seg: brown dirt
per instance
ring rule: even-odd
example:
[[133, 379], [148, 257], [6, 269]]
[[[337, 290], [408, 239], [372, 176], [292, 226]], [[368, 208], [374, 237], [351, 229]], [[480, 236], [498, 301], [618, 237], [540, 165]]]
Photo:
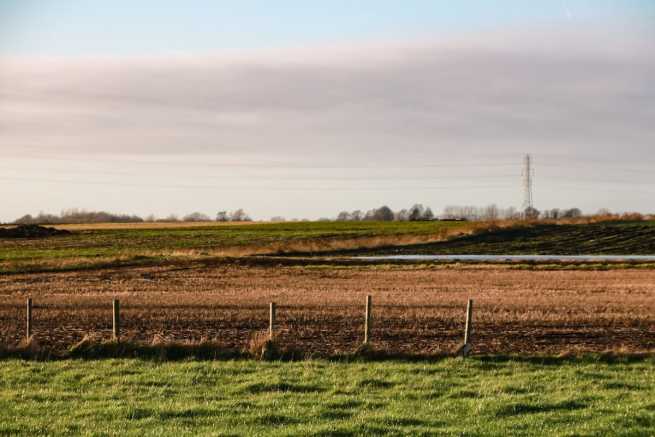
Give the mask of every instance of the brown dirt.
[[0, 238], [12, 239], [15, 238], [28, 239], [41, 238], [45, 238], [58, 235], [67, 235], [71, 233], [66, 230], [62, 230], [51, 227], [42, 227], [44, 226], [29, 224], [31, 225], [20, 225], [13, 227], [0, 228]]
[[252, 336], [268, 327], [268, 301], [278, 303], [278, 330], [280, 342], [319, 356], [354, 351], [362, 340], [365, 294], [372, 294], [374, 319], [372, 338], [376, 347], [387, 351], [411, 354], [434, 354], [452, 351], [462, 342], [466, 300], [474, 298], [474, 353], [560, 354], [567, 352], [642, 352], [655, 350], [655, 270], [565, 271], [519, 271], [500, 267], [478, 266], [456, 268], [403, 266], [337, 268], [331, 267], [250, 267], [226, 265], [209, 267], [182, 268], [173, 266], [134, 269], [0, 276], [0, 341], [9, 345], [18, 343], [24, 334], [25, 298], [32, 295], [34, 302], [34, 332], [41, 345], [63, 351], [89, 333], [97, 333], [109, 339], [111, 331], [111, 298], [120, 297], [125, 338], [151, 342], [154, 337], [172, 340], [216, 340], [227, 348], [246, 348]]

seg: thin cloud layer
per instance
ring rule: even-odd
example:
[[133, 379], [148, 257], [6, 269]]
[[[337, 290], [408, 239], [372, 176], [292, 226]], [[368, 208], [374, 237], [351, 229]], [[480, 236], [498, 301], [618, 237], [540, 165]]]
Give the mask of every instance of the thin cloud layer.
[[[66, 207], [110, 208], [112, 200], [123, 212], [168, 214], [171, 201], [190, 209], [202, 208], [192, 200], [205, 198], [210, 191], [220, 194], [226, 208], [246, 207], [257, 217], [276, 214], [316, 217], [342, 209], [369, 208], [385, 202], [397, 208], [414, 201], [423, 201], [438, 209], [449, 203], [486, 203], [491, 200], [506, 205], [520, 205], [519, 178], [521, 154], [537, 154], [540, 205], [592, 208], [642, 209], [643, 200], [653, 195], [648, 180], [655, 162], [655, 86], [655, 36], [649, 28], [620, 29], [591, 30], [547, 29], [472, 35], [460, 38], [259, 51], [135, 58], [0, 59], [0, 150], [5, 158], [4, 178], [14, 198], [2, 220], [36, 209], [56, 210]], [[60, 199], [42, 196], [47, 184], [61, 185]], [[152, 209], [144, 211], [140, 195], [152, 199]], [[273, 208], [270, 191], [280, 196]], [[334, 192], [318, 200], [314, 193]], [[173, 195], [152, 190], [179, 190]], [[99, 188], [108, 193], [97, 201]], [[111, 176], [118, 169], [126, 174]]]
[[651, 127], [655, 122], [655, 54], [655, 48], [647, 35], [570, 33], [565, 37], [555, 32], [523, 34], [517, 32], [449, 41], [328, 48], [309, 50], [141, 59], [4, 60], [0, 76], [0, 147], [7, 152], [138, 154], [237, 154], [289, 157], [295, 161], [298, 154], [312, 153], [312, 159], [348, 154], [350, 159], [364, 159], [372, 153], [393, 161], [398, 155], [422, 157], [455, 149], [460, 153], [517, 153], [528, 149], [555, 152], [610, 153], [617, 147], [640, 156], [649, 151], [655, 137]]

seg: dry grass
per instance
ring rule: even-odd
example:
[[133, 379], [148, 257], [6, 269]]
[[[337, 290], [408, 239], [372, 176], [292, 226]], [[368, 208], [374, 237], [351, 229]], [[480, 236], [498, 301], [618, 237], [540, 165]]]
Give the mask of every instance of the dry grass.
[[34, 299], [34, 331], [36, 339], [45, 347], [66, 350], [91, 332], [109, 340], [111, 333], [111, 298], [120, 297], [124, 340], [149, 343], [155, 336], [170, 342], [199, 342], [205, 338], [226, 350], [246, 350], [253, 334], [265, 330], [268, 323], [268, 302], [278, 303], [278, 326], [275, 340], [289, 348], [318, 356], [352, 353], [362, 342], [364, 298], [368, 293], [374, 297], [372, 336], [375, 348], [393, 353], [430, 354], [450, 353], [461, 344], [466, 302], [469, 297], [475, 299], [474, 324], [474, 353], [518, 353], [522, 354], [607, 351], [644, 352], [655, 350], [655, 270], [565, 271], [518, 271], [497, 267], [443, 268], [408, 266], [385, 266], [348, 268], [320, 267], [241, 267], [237, 266], [191, 267], [187, 265], [53, 274], [35, 274], [0, 277], [0, 342], [11, 345], [18, 344], [24, 331], [24, 300], [30, 294]]
[[50, 358], [51, 354], [49, 348], [43, 348], [33, 335], [32, 337], [22, 339], [15, 345], [7, 346], [3, 343], [0, 343], [0, 358], [15, 357], [19, 357], [24, 359], [43, 360]]
[[185, 340], [179, 341], [168, 340], [157, 336], [149, 343], [142, 342], [106, 340], [97, 335], [90, 334], [85, 336], [65, 353], [60, 353], [60, 356], [68, 357], [93, 359], [102, 358], [152, 358], [160, 360], [201, 359], [212, 359], [243, 358], [248, 356], [245, 352], [236, 350], [229, 350], [222, 347], [219, 343], [205, 339], [194, 341]]

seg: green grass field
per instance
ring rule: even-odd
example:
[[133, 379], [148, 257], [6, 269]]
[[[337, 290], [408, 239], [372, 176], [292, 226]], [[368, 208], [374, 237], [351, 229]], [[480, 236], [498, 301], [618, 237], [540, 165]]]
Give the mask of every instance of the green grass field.
[[293, 363], [242, 361], [210, 362], [157, 362], [134, 360], [122, 360], [33, 362], [12, 360], [0, 361], [0, 435], [84, 434], [89, 435], [377, 435], [465, 435], [469, 436], [542, 435], [612, 435], [649, 436], [655, 428], [655, 362], [652, 358], [634, 362], [610, 363], [591, 358], [550, 362], [467, 359], [451, 359], [430, 363], [383, 362], [373, 363], [346, 363], [315, 361]]
[[466, 228], [469, 224], [449, 222], [298, 222], [294, 223], [270, 223], [239, 225], [217, 225], [201, 227], [156, 228], [150, 229], [124, 227], [115, 229], [91, 229], [74, 230], [72, 234], [41, 239], [0, 239], [0, 271], [19, 271], [50, 264], [87, 265], [91, 263], [106, 263], [116, 259], [157, 260], [163, 258], [218, 255], [223, 252], [239, 254], [261, 251], [270, 253], [293, 246], [298, 250], [313, 250], [321, 245], [340, 244], [344, 247], [361, 247], [386, 241], [390, 244], [403, 238], [437, 238], [447, 232]]
[[73, 270], [85, 268], [150, 265], [166, 262], [206, 259], [219, 256], [237, 256], [257, 254], [338, 255], [435, 254], [514, 254], [575, 255], [614, 254], [655, 255], [655, 222], [636, 221], [575, 224], [549, 224], [517, 225], [506, 228], [469, 234], [476, 226], [484, 230], [485, 224], [454, 222], [318, 222], [262, 223], [240, 225], [174, 226], [149, 228], [139, 225], [73, 227], [72, 234], [41, 239], [0, 239], [0, 274], [39, 271]]

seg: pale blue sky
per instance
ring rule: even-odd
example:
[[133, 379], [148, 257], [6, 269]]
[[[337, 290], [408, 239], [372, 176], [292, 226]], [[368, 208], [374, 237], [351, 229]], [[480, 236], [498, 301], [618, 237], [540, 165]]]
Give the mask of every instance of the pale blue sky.
[[335, 215], [341, 210], [368, 209], [386, 204], [397, 210], [421, 201], [438, 211], [450, 204], [521, 206], [521, 164], [524, 153], [533, 153], [536, 169], [535, 198], [537, 209], [577, 206], [591, 213], [600, 208], [653, 212], [655, 160], [655, 0], [420, 0], [322, 1], [278, 0], [223, 1], [141, 0], [0, 0], [0, 221], [10, 221], [26, 213], [81, 208], [160, 216], [244, 208], [258, 219], [276, 216], [316, 218]]
[[176, 51], [199, 52], [228, 48], [232, 49], [308, 45], [320, 42], [334, 42], [381, 38], [390, 39], [491, 30], [508, 26], [551, 25], [574, 20], [577, 26], [598, 22], [646, 23], [655, 20], [655, 2], [651, 0], [545, 0], [541, 1], [509, 0], [492, 1], [486, 0], [376, 0], [364, 1], [242, 0], [238, 1], [120, 0], [0, 0], [0, 54], [74, 55], [111, 55], [156, 54]]

